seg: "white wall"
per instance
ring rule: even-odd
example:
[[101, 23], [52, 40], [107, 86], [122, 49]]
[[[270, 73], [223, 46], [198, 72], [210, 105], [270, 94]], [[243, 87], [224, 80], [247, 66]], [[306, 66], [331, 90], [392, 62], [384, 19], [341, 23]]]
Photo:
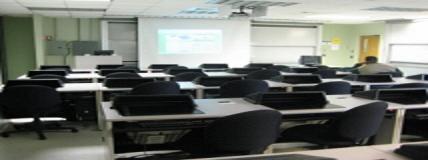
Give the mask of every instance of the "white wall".
[[[160, 63], [169, 63], [178, 64], [190, 67], [196, 67], [202, 63], [227, 63], [232, 67], [238, 67], [246, 65], [250, 62], [250, 20], [225, 20], [203, 19], [182, 19], [160, 18], [138, 18], [138, 38], [139, 44], [138, 48], [139, 52], [139, 68], [146, 68], [149, 64]], [[158, 52], [158, 46], [157, 33], [158, 29], [219, 29], [223, 31], [223, 49], [222, 53], [212, 54], [188, 54], [184, 55], [182, 54], [160, 55]]]
[[[382, 60], [384, 62], [390, 63], [398, 67], [403, 70], [406, 75], [421, 73], [428, 73], [427, 68], [428, 70], [428, 61], [421, 63], [417, 64], [407, 63], [397, 63], [391, 62], [391, 54], [393, 51], [391, 46], [399, 44], [400, 45], [404, 44], [417, 45], [421, 44], [428, 45], [428, 21], [416, 21], [414, 22], [403, 22], [387, 23], [385, 33], [385, 53]], [[409, 60], [409, 54], [419, 54], [419, 56], [412, 56], [417, 59], [423, 58], [420, 54], [426, 52], [428, 58], [428, 50], [424, 51], [411, 52], [409, 48], [408, 52], [399, 52], [403, 54], [403, 60]], [[394, 60], [400, 59], [399, 57], [395, 56]], [[394, 51], [397, 53], [399, 51]]]

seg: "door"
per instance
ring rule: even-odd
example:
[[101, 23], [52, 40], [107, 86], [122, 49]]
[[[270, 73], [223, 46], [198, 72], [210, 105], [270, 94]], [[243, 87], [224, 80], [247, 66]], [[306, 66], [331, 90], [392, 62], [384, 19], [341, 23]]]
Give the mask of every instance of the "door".
[[380, 37], [379, 35], [370, 35], [366, 36], [361, 36], [360, 39], [360, 44], [359, 62], [365, 62], [365, 57], [369, 56], [373, 56], [378, 57], [379, 53], [379, 49]]
[[109, 22], [108, 25], [108, 45], [109, 49], [114, 50], [114, 53], [118, 55], [122, 56], [123, 62], [126, 65], [137, 66], [138, 62], [138, 58], [137, 41], [137, 23], [135, 22]]

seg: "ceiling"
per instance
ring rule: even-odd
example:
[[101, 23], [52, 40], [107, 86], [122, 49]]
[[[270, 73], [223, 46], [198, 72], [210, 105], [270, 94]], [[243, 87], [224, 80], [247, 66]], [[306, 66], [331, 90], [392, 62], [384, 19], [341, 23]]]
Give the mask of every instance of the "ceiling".
[[[44, 16], [59, 17], [88, 18], [99, 18], [149, 16], [174, 16], [187, 17], [210, 18], [223, 18], [231, 12], [230, 6], [218, 4], [210, 4], [206, 2], [209, 0], [0, 0], [0, 15], [24, 15], [39, 14]], [[268, 1], [290, 2], [295, 2], [299, 4], [284, 7], [278, 6], [268, 7], [266, 16], [258, 17], [258, 19], [285, 20], [292, 21], [313, 22], [336, 23], [360, 23], [372, 21], [377, 21], [393, 19], [423, 19], [428, 18], [428, 7], [428, 0], [270, 0]], [[185, 10], [194, 8], [219, 9], [219, 14], [191, 14], [179, 13]], [[378, 7], [401, 7], [397, 10], [393, 11], [387, 8], [382, 11], [373, 11], [365, 9]], [[410, 12], [415, 9], [420, 11], [414, 12]], [[268, 0], [256, 0], [259, 1], [266, 1]]]

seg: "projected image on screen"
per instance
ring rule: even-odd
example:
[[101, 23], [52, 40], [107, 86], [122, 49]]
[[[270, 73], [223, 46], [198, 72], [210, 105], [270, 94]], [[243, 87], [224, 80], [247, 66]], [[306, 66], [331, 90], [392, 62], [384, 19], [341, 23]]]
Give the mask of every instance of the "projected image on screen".
[[162, 29], [158, 31], [158, 48], [159, 54], [163, 55], [174, 54], [210, 54], [221, 53], [223, 44], [222, 43], [222, 39], [223, 35], [221, 30], [207, 30], [175, 29]]

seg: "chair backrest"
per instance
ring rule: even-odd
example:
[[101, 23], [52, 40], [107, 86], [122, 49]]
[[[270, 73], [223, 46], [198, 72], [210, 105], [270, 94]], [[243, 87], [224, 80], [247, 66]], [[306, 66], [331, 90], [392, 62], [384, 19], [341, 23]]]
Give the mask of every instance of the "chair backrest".
[[114, 72], [116, 73], [111, 73], [106, 75], [106, 78], [141, 78], [141, 76], [136, 73], [124, 72]]
[[208, 69], [224, 69], [229, 68], [228, 65], [229, 64], [217, 63], [209, 63], [205, 64], [201, 64], [199, 67], [199, 68]]
[[288, 72], [292, 72], [292, 71], [291, 67], [283, 65], [273, 65], [273, 66], [266, 68], [269, 69], [273, 69], [279, 71]]
[[246, 95], [255, 93], [260, 92], [266, 92], [270, 89], [268, 85], [265, 81], [261, 80], [252, 80], [248, 79], [246, 80], [239, 80], [235, 81], [227, 82], [220, 86], [220, 97], [226, 98], [241, 97], [245, 97]]
[[383, 120], [388, 104], [384, 102], [374, 102], [365, 105], [359, 106], [347, 111], [340, 116], [332, 125], [332, 131], [337, 135], [344, 138], [358, 142], [366, 138], [376, 135], [377, 132]]
[[248, 79], [265, 80], [271, 79], [273, 77], [281, 75], [281, 73], [279, 71], [271, 69], [267, 69], [269, 70], [261, 70], [252, 72], [248, 74], [247, 74], [245, 78]]
[[156, 82], [150, 82], [139, 85], [132, 89], [131, 94], [136, 95], [157, 95], [174, 94], [178, 94], [180, 93], [180, 89], [179, 85], [175, 82], [169, 81], [160, 81]]
[[140, 70], [138, 67], [134, 66], [122, 66], [115, 69], [117, 69], [131, 70], [141, 71]]
[[278, 137], [282, 116], [278, 111], [272, 110], [256, 110], [232, 115], [219, 119], [208, 125], [205, 131], [204, 142], [212, 152], [240, 153], [245, 154], [257, 154], [261, 153], [270, 145], [275, 142]]
[[59, 80], [63, 83], [65, 83], [69, 81], [63, 76], [51, 74], [39, 74], [41, 75], [36, 75], [31, 77], [31, 79], [55, 79]]
[[428, 90], [428, 84], [424, 83], [403, 83], [405, 84], [400, 84], [392, 86], [391, 88], [427, 88]]
[[196, 72], [184, 72], [182, 73], [177, 74], [174, 76], [174, 80], [177, 81], [192, 81], [199, 77], [206, 77], [208, 76], [204, 73]]
[[323, 69], [319, 70], [315, 72], [311, 73], [313, 74], [317, 74], [321, 76], [323, 78], [337, 78], [336, 71], [337, 70], [329, 69]]
[[315, 90], [319, 91], [323, 91], [328, 95], [334, 95], [347, 94], [351, 94], [352, 87], [350, 83], [342, 81], [335, 81], [333, 82], [329, 82], [321, 83], [315, 86]]
[[60, 95], [56, 90], [50, 87], [45, 86], [33, 85], [20, 85], [18, 86], [13, 86], [5, 88], [2, 93], [0, 102], [2, 106], [3, 116], [6, 118], [17, 118], [36, 117], [40, 117], [45, 116], [52, 111], [55, 111], [58, 106], [62, 103]]

